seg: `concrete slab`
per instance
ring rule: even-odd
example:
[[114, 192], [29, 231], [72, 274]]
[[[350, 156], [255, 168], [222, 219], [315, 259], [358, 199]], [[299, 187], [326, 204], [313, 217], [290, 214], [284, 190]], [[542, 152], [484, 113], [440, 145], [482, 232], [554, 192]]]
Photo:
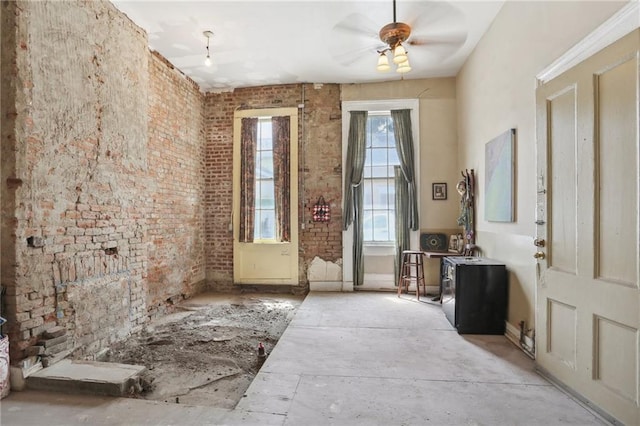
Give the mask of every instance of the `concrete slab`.
[[66, 359], [35, 373], [27, 378], [27, 388], [32, 389], [98, 395], [121, 396], [129, 394], [132, 387], [137, 387], [140, 375], [147, 369], [143, 366], [89, 361], [75, 361]]
[[231, 412], [225, 409], [169, 403], [136, 399], [89, 395], [79, 395], [28, 390], [24, 392], [13, 392], [0, 406], [0, 425], [39, 425], [56, 426], [103, 425], [107, 426], [121, 425], [125, 426], [154, 425], [184, 425], [225, 424], [222, 419]]
[[270, 413], [284, 415], [288, 412], [300, 380], [301, 375], [291, 374], [273, 374], [260, 371], [256, 376], [246, 393], [246, 397], [239, 402], [236, 408], [241, 410], [262, 413]]
[[34, 391], [14, 392], [0, 404], [1, 424], [65, 425], [74, 426], [82, 424], [111, 425], [384, 425], [604, 425], [605, 421], [535, 373], [533, 361], [503, 336], [460, 335], [446, 322], [438, 304], [429, 304], [388, 294], [359, 293], [310, 293], [235, 410], [224, 410], [119, 398], [52, 395], [46, 399]]
[[385, 379], [360, 377], [302, 376], [284, 425], [321, 424], [312, 419], [326, 419], [326, 424], [349, 425], [524, 425], [538, 426], [548, 424], [579, 425], [604, 425], [601, 420], [580, 406], [570, 398], [549, 384], [545, 386], [529, 385], [513, 385], [423, 380]]

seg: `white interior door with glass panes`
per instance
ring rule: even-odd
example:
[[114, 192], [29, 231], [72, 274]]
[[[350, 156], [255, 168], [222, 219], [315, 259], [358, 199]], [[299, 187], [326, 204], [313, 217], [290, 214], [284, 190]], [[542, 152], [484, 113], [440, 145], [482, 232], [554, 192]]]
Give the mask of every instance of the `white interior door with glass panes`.
[[[368, 111], [365, 162], [363, 174], [363, 192], [364, 278], [363, 289], [376, 289], [389, 290], [395, 288], [396, 278], [394, 274], [395, 238], [395, 201], [394, 166], [400, 165], [396, 149], [393, 125], [390, 110], [395, 109], [411, 109], [411, 115], [415, 158], [419, 159], [419, 117], [417, 100], [395, 100], [391, 101], [343, 102], [343, 160], [345, 162], [348, 136], [349, 111]], [[353, 266], [352, 262], [353, 236], [353, 224], [348, 230], [343, 232], [343, 278], [346, 286], [352, 286]], [[419, 232], [411, 232], [411, 248], [417, 248], [419, 243]], [[419, 182], [419, 164], [416, 164], [416, 181]]]

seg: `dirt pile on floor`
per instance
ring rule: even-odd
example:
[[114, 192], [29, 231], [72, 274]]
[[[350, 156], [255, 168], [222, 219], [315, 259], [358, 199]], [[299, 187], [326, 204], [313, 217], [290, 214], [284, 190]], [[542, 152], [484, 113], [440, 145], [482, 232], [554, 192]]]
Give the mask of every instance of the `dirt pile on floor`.
[[268, 355], [286, 328], [302, 300], [302, 296], [278, 295], [234, 295], [204, 294], [189, 300], [180, 305], [177, 312], [151, 324], [145, 330], [110, 348], [108, 361], [146, 366], [148, 370], [143, 379], [143, 391], [139, 396], [146, 399], [228, 408], [233, 408], [241, 398], [258, 371], [263, 360], [258, 357], [258, 345], [262, 342]]

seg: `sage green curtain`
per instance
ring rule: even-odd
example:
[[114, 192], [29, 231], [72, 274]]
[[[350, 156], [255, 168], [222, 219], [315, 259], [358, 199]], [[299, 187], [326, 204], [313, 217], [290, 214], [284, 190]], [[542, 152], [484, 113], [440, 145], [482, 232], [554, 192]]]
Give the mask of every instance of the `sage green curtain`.
[[347, 230], [353, 222], [354, 227], [353, 234], [353, 285], [359, 286], [363, 284], [364, 272], [363, 241], [363, 226], [362, 221], [363, 199], [363, 189], [362, 184], [366, 147], [366, 137], [367, 111], [351, 111], [348, 139], [347, 155], [345, 169], [345, 183], [343, 199], [343, 230]]
[[275, 211], [276, 220], [275, 224], [276, 240], [282, 242], [290, 242], [290, 136], [290, 116], [283, 116], [281, 117], [272, 117], [272, 130], [274, 175]]
[[241, 172], [240, 219], [239, 242], [253, 242], [254, 238], [255, 204], [255, 165], [257, 132], [258, 118], [248, 117], [241, 120]]
[[402, 252], [409, 249], [410, 245], [409, 227], [407, 225], [407, 215], [398, 213], [408, 211], [408, 185], [400, 166], [394, 166], [395, 200], [395, 209], [396, 213], [395, 222], [396, 248], [394, 264], [395, 269], [396, 283], [400, 282], [398, 279], [401, 272]]
[[392, 110], [391, 112], [394, 128], [394, 134], [396, 142], [396, 148], [400, 162], [400, 166], [405, 179], [408, 191], [408, 201], [405, 210], [400, 211], [396, 210], [396, 222], [403, 215], [405, 215], [406, 225], [409, 229], [415, 231], [419, 229], [419, 221], [417, 199], [417, 188], [415, 180], [415, 170], [414, 147], [410, 114], [411, 110], [407, 109], [401, 110]]

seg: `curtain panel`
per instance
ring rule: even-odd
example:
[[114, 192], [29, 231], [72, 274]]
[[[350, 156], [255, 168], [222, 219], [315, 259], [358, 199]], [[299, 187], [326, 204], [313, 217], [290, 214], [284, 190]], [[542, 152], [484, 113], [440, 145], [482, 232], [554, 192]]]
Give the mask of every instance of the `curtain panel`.
[[350, 111], [350, 119], [345, 176], [345, 183], [343, 199], [343, 230], [347, 230], [352, 223], [354, 225], [353, 234], [353, 284], [358, 286], [363, 284], [364, 272], [362, 211], [363, 207], [363, 191], [362, 182], [365, 158], [366, 144], [366, 137], [367, 111]]
[[414, 231], [419, 230], [419, 221], [417, 199], [417, 186], [415, 180], [415, 169], [414, 146], [410, 114], [411, 110], [407, 109], [401, 110], [392, 110], [391, 114], [394, 126], [394, 132], [396, 143], [396, 148], [400, 162], [400, 166], [405, 179], [408, 191], [408, 202], [404, 211], [396, 211], [396, 220], [402, 215], [407, 215], [404, 219], [407, 227]]
[[239, 242], [253, 242], [254, 238], [255, 202], [255, 165], [258, 118], [252, 117], [242, 118], [241, 125], [241, 170], [240, 185], [241, 189], [240, 208], [240, 219]]
[[399, 214], [399, 212], [406, 212], [408, 209], [409, 196], [408, 198], [408, 185], [400, 166], [394, 166], [395, 200], [395, 206], [396, 216], [395, 225], [396, 243], [394, 265], [394, 270], [396, 278], [396, 282], [399, 282], [399, 274], [401, 273], [402, 251], [409, 250], [410, 240], [409, 228], [407, 225], [407, 215], [403, 214]]
[[276, 234], [275, 236], [277, 241], [286, 242], [290, 242], [290, 144], [290, 116], [283, 116], [281, 117], [272, 117], [273, 163], [274, 161], [274, 184], [275, 198]]

